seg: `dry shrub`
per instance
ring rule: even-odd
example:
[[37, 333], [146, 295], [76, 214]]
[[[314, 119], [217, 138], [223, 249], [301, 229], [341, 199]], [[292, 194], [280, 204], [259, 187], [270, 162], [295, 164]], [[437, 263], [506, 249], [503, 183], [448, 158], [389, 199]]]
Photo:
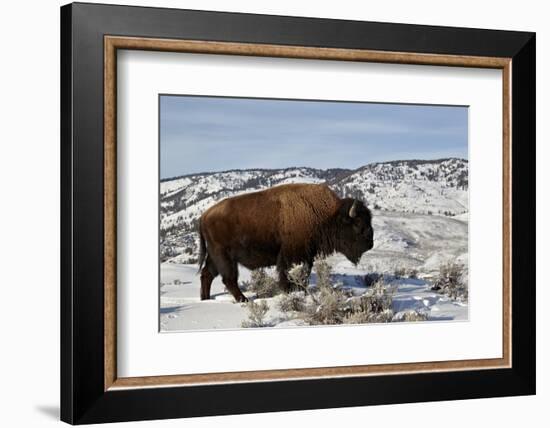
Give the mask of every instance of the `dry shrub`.
[[392, 319], [392, 321], [397, 322], [408, 322], [425, 321], [429, 320], [427, 314], [414, 310], [410, 310], [408, 311], [400, 312], [396, 314], [395, 315]]
[[309, 273], [307, 269], [306, 269], [304, 265], [298, 265], [294, 264], [288, 272], [287, 277], [294, 289], [299, 290], [307, 291], [309, 284]]
[[[293, 318], [300, 319], [307, 325], [324, 325], [378, 323], [396, 321], [403, 321], [424, 320], [424, 315], [419, 313], [401, 314], [396, 318], [392, 309], [393, 289], [385, 283], [383, 275], [377, 274], [368, 275], [372, 283], [368, 290], [362, 296], [354, 296], [352, 290], [342, 288], [341, 284], [334, 283], [331, 277], [332, 269], [331, 265], [324, 259], [317, 259], [313, 266], [317, 276], [317, 287], [309, 287], [309, 273], [304, 266], [293, 266], [288, 273], [288, 278], [291, 284], [298, 290], [280, 296], [277, 301], [278, 309], [282, 312], [291, 313]], [[249, 290], [254, 292], [260, 297], [271, 297], [279, 293], [278, 282], [266, 273], [264, 269], [259, 269], [252, 272], [251, 279], [247, 285]], [[250, 302], [244, 305], [248, 310], [248, 319], [242, 323], [242, 327], [268, 327], [265, 317], [270, 307], [263, 301], [259, 303]]]
[[392, 321], [393, 315], [393, 310], [385, 310], [379, 313], [357, 312], [353, 312], [346, 315], [344, 319], [344, 324], [356, 324], [379, 323], [387, 323]]
[[317, 291], [303, 312], [304, 321], [310, 325], [356, 324], [361, 323], [390, 322], [393, 316], [392, 305], [392, 292], [385, 284], [381, 276], [366, 293], [358, 297], [353, 296], [352, 291], [344, 289], [332, 283], [330, 276], [331, 267], [325, 260], [317, 261], [314, 266], [318, 275]]
[[248, 302], [241, 305], [248, 310], [248, 320], [242, 321], [241, 326], [244, 328], [250, 328], [267, 327], [271, 326], [267, 322], [265, 318], [269, 310], [268, 302], [262, 301], [259, 303], [255, 303], [253, 300]]
[[254, 292], [258, 298], [272, 297], [280, 293], [279, 285], [277, 280], [267, 273], [265, 269], [261, 268], [252, 271], [250, 281], [244, 283], [243, 285], [246, 290]]
[[465, 277], [466, 275], [464, 265], [459, 263], [448, 262], [441, 265], [440, 268], [439, 274], [435, 279], [432, 289], [453, 299], [466, 301], [468, 298], [468, 286]]
[[406, 268], [402, 266], [399, 266], [395, 268], [394, 272], [394, 276], [397, 278], [402, 278], [406, 276], [407, 274], [407, 270]]
[[341, 324], [348, 310], [348, 296], [342, 290], [335, 288], [321, 288], [316, 294], [316, 300], [312, 300], [306, 307], [304, 314], [304, 320], [311, 325], [326, 325]]
[[306, 304], [306, 299], [303, 293], [299, 292], [292, 292], [288, 294], [283, 294], [280, 298], [278, 302], [278, 308], [283, 312], [300, 312], [305, 310]]
[[313, 267], [317, 275], [317, 286], [320, 290], [325, 289], [332, 289], [333, 285], [331, 279], [332, 267], [326, 260], [321, 258], [317, 258], [314, 263]]
[[397, 278], [404, 278], [417, 279], [418, 274], [418, 270], [412, 267], [408, 267], [404, 266], [400, 266], [396, 267], [394, 271], [394, 276]]
[[379, 313], [392, 308], [392, 300], [393, 294], [386, 285], [383, 279], [381, 278], [374, 284], [370, 290], [359, 298], [354, 300], [354, 311], [361, 311], [371, 313]]
[[417, 279], [418, 277], [418, 270], [414, 268], [409, 268], [407, 272], [408, 278], [413, 279]]
[[332, 271], [332, 267], [325, 259], [317, 258], [314, 263], [313, 267], [317, 275], [317, 286], [315, 291], [309, 293], [310, 299], [302, 315], [306, 323], [312, 325], [322, 325], [341, 324], [346, 314], [348, 306], [348, 301], [350, 294], [340, 289], [332, 283], [331, 275]]
[[393, 317], [392, 303], [393, 299], [393, 292], [384, 282], [383, 278], [380, 278], [372, 287], [371, 289], [361, 296], [351, 300], [350, 310], [343, 321], [347, 324], [374, 323], [391, 322]]

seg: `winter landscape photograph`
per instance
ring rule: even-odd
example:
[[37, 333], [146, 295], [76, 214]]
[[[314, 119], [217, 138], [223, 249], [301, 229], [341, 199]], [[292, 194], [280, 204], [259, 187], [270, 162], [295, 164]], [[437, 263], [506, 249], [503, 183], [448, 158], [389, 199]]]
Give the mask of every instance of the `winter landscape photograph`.
[[159, 95], [159, 133], [160, 172], [159, 183], [159, 320], [160, 332], [254, 328], [306, 328], [315, 326], [410, 322], [451, 322], [468, 320], [468, 107], [453, 106], [169, 95]]

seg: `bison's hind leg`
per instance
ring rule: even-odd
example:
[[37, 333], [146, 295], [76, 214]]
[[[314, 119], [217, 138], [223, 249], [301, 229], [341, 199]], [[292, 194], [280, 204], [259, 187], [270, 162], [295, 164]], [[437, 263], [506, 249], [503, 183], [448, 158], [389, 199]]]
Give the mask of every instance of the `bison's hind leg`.
[[210, 295], [211, 285], [214, 278], [219, 274], [210, 256], [207, 257], [205, 264], [201, 272], [201, 277], [200, 275], [201, 280], [200, 299], [202, 300], [206, 300], [210, 299]]
[[234, 298], [238, 302], [247, 302], [248, 300], [241, 291], [238, 286], [238, 267], [237, 262], [232, 259], [226, 252], [222, 254], [216, 254], [216, 264], [219, 273], [222, 277], [222, 281], [226, 287], [228, 291]]
[[224, 251], [218, 248], [211, 248], [206, 259], [205, 266], [201, 272], [201, 300], [209, 299], [211, 284], [216, 275], [222, 275], [222, 280], [228, 291], [234, 297], [237, 302], [246, 302], [248, 300], [240, 290], [238, 286], [238, 267], [236, 262]]

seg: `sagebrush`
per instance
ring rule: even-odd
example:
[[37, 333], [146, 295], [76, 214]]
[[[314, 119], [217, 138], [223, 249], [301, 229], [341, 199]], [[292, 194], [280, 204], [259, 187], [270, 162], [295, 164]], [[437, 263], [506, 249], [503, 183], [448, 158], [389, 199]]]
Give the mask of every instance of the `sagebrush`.
[[294, 265], [288, 270], [287, 277], [291, 285], [294, 290], [301, 290], [306, 291], [309, 286], [309, 276], [310, 274], [304, 265]]
[[268, 327], [271, 325], [266, 321], [266, 316], [269, 310], [269, 305], [264, 301], [257, 303], [250, 301], [242, 305], [247, 309], [248, 320], [242, 321], [241, 326], [244, 328], [249, 328]]
[[261, 268], [252, 271], [250, 280], [243, 283], [243, 287], [245, 290], [254, 292], [258, 298], [272, 297], [280, 293], [279, 285], [277, 280], [270, 275], [265, 269]]
[[[317, 259], [313, 265], [317, 278], [317, 286], [307, 296], [304, 292], [304, 301], [300, 300], [296, 305], [304, 308], [300, 310], [292, 309], [300, 312], [299, 315], [307, 325], [319, 325], [350, 324], [380, 322], [390, 322], [393, 316], [392, 303], [392, 290], [385, 284], [384, 279], [381, 275], [376, 276], [376, 279], [369, 290], [360, 296], [354, 296], [352, 290], [343, 288], [341, 284], [335, 283], [332, 278], [332, 266], [324, 259]], [[290, 306], [290, 302], [285, 301], [285, 307]], [[306, 293], [309, 288], [305, 287]]]
[[[262, 268], [252, 272], [251, 280], [246, 284], [249, 291], [255, 292], [258, 297], [271, 297], [278, 295], [276, 302], [277, 308], [291, 319], [297, 319], [308, 325], [328, 325], [424, 321], [429, 318], [425, 313], [413, 310], [395, 313], [393, 309], [394, 288], [387, 281], [387, 276], [375, 273], [366, 275], [363, 279], [368, 288], [362, 295], [354, 295], [353, 290], [334, 280], [330, 263], [325, 259], [316, 259], [313, 266], [316, 277], [315, 287], [309, 284], [309, 272], [306, 266], [296, 264], [288, 271], [288, 279], [294, 291], [287, 293], [280, 293], [277, 281]], [[264, 327], [269, 325], [265, 318], [270, 307], [263, 300], [260, 304], [252, 302], [245, 304], [248, 310], [248, 319], [243, 322], [243, 327]], [[397, 275], [415, 277], [417, 273], [414, 269], [398, 268], [393, 276], [388, 276], [391, 282]], [[443, 277], [454, 280], [456, 269], [442, 269]]]
[[317, 275], [317, 287], [320, 289], [329, 288], [333, 288], [332, 280], [331, 279], [332, 267], [325, 259], [319, 258], [315, 260], [313, 267]]
[[393, 317], [392, 320], [394, 322], [409, 322], [426, 321], [428, 320], [428, 316], [426, 313], [414, 310], [407, 310], [409, 311], [400, 312]]
[[446, 295], [453, 299], [457, 300], [466, 301], [468, 298], [468, 292], [467, 273], [463, 264], [454, 262], [448, 262], [440, 265], [439, 273], [434, 281], [433, 290]]
[[304, 293], [299, 291], [297, 292], [292, 292], [288, 294], [283, 294], [280, 298], [278, 302], [278, 308], [283, 312], [300, 312], [305, 310], [306, 304], [306, 297]]

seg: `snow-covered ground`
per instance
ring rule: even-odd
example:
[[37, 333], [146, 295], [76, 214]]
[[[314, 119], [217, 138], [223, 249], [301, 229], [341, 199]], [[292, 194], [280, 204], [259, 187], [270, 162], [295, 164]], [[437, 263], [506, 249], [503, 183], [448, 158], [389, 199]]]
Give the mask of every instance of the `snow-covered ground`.
[[[395, 314], [412, 310], [425, 314], [430, 321], [466, 320], [469, 316], [467, 303], [452, 300], [431, 290], [430, 278], [438, 272], [440, 264], [448, 261], [461, 262], [467, 267], [468, 241], [468, 230], [467, 217], [463, 216], [459, 219], [443, 216], [375, 211], [373, 221], [375, 236], [375, 247], [363, 256], [357, 267], [338, 254], [329, 257], [328, 261], [332, 267], [334, 282], [341, 283], [343, 288], [352, 289], [357, 296], [368, 290], [363, 280], [365, 274], [376, 273], [386, 274], [386, 281], [393, 290], [393, 310]], [[247, 318], [247, 310], [240, 304], [234, 303], [232, 296], [227, 293], [219, 276], [214, 280], [211, 291], [212, 299], [208, 301], [199, 301], [200, 281], [197, 264], [178, 263], [178, 257], [161, 264], [161, 295], [160, 322], [162, 331], [174, 331], [202, 329], [229, 329], [240, 328], [242, 321]], [[303, 326], [302, 321], [278, 310], [277, 302], [280, 296], [257, 301], [266, 300], [270, 308], [266, 318], [268, 323], [276, 327]], [[405, 278], [395, 279], [392, 274], [399, 268], [416, 269], [419, 279]], [[241, 266], [239, 282], [250, 280], [250, 272]], [[312, 274], [309, 285], [315, 286], [316, 276]], [[253, 293], [244, 292], [251, 300], [255, 297]]]

